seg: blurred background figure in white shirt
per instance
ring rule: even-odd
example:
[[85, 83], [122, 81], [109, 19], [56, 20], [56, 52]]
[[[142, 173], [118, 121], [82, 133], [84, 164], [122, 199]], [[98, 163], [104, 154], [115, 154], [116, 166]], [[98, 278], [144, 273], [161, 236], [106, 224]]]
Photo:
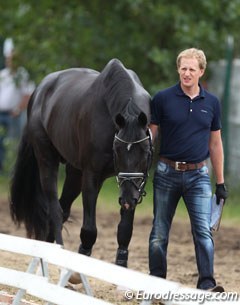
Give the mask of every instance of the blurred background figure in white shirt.
[[26, 108], [30, 97], [35, 87], [34, 83], [29, 79], [29, 75], [25, 68], [21, 67], [16, 67], [14, 59], [18, 56], [14, 48], [13, 42], [11, 38], [7, 38], [4, 43], [3, 48], [3, 53], [5, 60], [5, 66], [0, 72], [0, 174], [3, 169], [6, 150], [5, 145], [5, 141], [7, 137], [12, 137], [19, 138], [26, 121]]

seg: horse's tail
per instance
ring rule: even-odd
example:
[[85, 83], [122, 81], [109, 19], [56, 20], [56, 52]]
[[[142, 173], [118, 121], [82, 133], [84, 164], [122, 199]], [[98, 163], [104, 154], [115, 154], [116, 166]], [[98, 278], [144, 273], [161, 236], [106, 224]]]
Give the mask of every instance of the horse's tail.
[[19, 225], [24, 222], [28, 238], [33, 237], [40, 240], [46, 240], [48, 229], [48, 211], [42, 190], [40, 182], [39, 170], [36, 158], [31, 144], [29, 141], [27, 127], [26, 125], [20, 143], [17, 157], [12, 176], [10, 188], [10, 209], [12, 218], [15, 223]]

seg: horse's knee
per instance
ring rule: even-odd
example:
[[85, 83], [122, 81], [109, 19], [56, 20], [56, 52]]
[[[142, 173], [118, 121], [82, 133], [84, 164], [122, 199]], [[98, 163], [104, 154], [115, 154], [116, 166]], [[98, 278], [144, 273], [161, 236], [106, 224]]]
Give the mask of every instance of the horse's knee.
[[89, 229], [81, 228], [80, 238], [82, 243], [80, 246], [79, 251], [79, 253], [86, 254], [84, 255], [89, 255], [91, 254], [91, 250], [93, 246], [96, 241], [97, 235], [97, 229], [95, 228]]

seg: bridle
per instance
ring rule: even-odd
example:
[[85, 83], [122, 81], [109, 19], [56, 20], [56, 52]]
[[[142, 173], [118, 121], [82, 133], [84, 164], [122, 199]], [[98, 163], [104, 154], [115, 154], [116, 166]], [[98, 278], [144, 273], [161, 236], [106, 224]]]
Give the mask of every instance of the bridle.
[[[149, 173], [148, 172], [151, 166], [152, 162], [153, 153], [152, 136], [151, 130], [148, 127], [147, 132], [147, 136], [141, 139], [134, 141], [126, 141], [118, 136], [119, 135], [115, 134], [114, 141], [118, 141], [127, 144], [127, 148], [128, 152], [130, 150], [132, 145], [141, 143], [147, 140], [149, 141], [150, 147], [148, 154], [147, 166], [144, 172], [119, 172], [116, 176], [117, 182], [119, 187], [121, 187], [124, 183], [128, 181], [128, 182], [132, 183], [139, 193], [139, 198], [137, 203], [141, 203], [143, 198], [146, 194], [146, 192], [144, 188], [146, 184]], [[117, 172], [116, 157], [116, 153], [114, 149], [114, 161], [115, 169]]]

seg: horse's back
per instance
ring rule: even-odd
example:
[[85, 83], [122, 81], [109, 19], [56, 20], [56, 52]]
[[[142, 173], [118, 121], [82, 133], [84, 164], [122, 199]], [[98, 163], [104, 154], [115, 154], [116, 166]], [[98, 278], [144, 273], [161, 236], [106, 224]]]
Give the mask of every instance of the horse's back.
[[98, 76], [99, 72], [91, 69], [83, 68], [73, 68], [65, 70], [52, 73], [45, 77], [36, 90], [34, 100], [31, 106], [32, 116], [36, 115], [40, 115], [44, 126], [47, 130], [50, 119], [51, 121], [51, 115], [58, 113], [54, 120], [56, 122], [57, 119], [61, 120], [66, 117], [73, 118], [76, 111], [81, 109], [81, 105], [88, 102], [82, 97], [87, 93], [91, 86]]
[[[38, 92], [47, 93], [45, 92], [51, 91], [52, 93], [56, 91], [60, 92], [66, 90], [68, 87], [70, 89], [75, 86], [79, 88], [79, 90], [86, 90], [93, 82], [99, 74], [99, 72], [91, 69], [83, 68], [74, 68], [70, 69], [54, 72], [48, 75], [44, 78], [40, 84], [37, 89]], [[68, 89], [67, 92], [65, 91], [65, 94], [70, 93]]]
[[46, 76], [41, 82], [36, 89], [34, 93], [34, 101], [32, 101], [30, 109], [36, 109], [40, 107], [42, 109], [41, 114], [44, 115], [44, 110], [49, 110], [53, 107], [55, 103], [59, 104], [64, 103], [70, 103], [74, 100], [73, 96], [77, 94], [75, 92], [82, 94], [90, 87], [100, 73], [92, 69], [82, 68], [71, 68], [73, 69], [68, 69], [51, 73]]

